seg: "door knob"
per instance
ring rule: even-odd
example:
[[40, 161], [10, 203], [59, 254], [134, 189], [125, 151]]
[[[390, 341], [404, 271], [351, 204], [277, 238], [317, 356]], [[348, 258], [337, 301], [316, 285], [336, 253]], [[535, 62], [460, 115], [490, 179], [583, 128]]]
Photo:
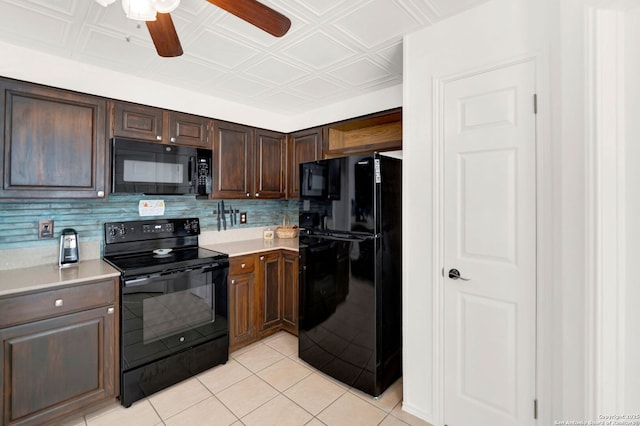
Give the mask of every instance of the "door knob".
[[469, 281], [470, 279], [462, 277], [457, 269], [450, 269], [448, 275], [449, 278], [455, 280], [461, 279], [461, 280], [465, 281]]

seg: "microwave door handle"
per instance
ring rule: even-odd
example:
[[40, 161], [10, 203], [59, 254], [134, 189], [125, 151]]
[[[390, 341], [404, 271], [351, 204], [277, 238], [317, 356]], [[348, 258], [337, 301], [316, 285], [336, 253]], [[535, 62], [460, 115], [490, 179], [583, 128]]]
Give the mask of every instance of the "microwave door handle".
[[195, 157], [191, 156], [189, 159], [188, 168], [188, 175], [189, 183], [191, 184], [194, 180], [195, 161]]
[[307, 182], [308, 190], [311, 191], [312, 189], [312, 172], [311, 168], [308, 168], [307, 171]]

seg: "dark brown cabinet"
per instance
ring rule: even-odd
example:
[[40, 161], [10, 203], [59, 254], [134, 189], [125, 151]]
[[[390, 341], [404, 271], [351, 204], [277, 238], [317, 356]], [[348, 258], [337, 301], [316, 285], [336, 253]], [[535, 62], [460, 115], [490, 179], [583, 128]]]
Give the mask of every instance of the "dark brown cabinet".
[[44, 424], [94, 403], [115, 398], [117, 393], [117, 365], [116, 325], [118, 316], [117, 293], [117, 282], [110, 279], [46, 291], [0, 298], [0, 342], [2, 346], [0, 353], [0, 384], [2, 391], [0, 410], [3, 425], [15, 425]]
[[211, 149], [211, 139], [210, 134], [212, 122], [209, 118], [137, 104], [119, 101], [114, 101], [113, 106], [113, 136], [137, 139], [160, 143], [195, 146], [197, 147]]
[[247, 255], [230, 258], [229, 286], [230, 352], [231, 352], [281, 330], [285, 330], [297, 336], [298, 332], [298, 253], [283, 250], [275, 250], [252, 255]]
[[212, 148], [211, 136], [212, 124], [212, 120], [204, 117], [172, 111], [165, 114], [168, 116], [169, 132], [169, 142], [181, 145], [188, 145], [208, 149]]
[[280, 199], [285, 197], [286, 167], [286, 139], [284, 134], [265, 130], [257, 130], [255, 138], [254, 198]]
[[285, 188], [285, 138], [283, 134], [258, 129], [238, 124], [219, 121], [214, 122], [214, 157], [213, 198], [256, 198], [275, 199], [284, 198]]
[[261, 254], [259, 258], [256, 290], [258, 299], [257, 320], [257, 324], [258, 332], [262, 335], [274, 328], [280, 325], [282, 318], [282, 294], [283, 288], [281, 276], [281, 254], [277, 251]]
[[59, 198], [104, 198], [107, 185], [105, 171], [106, 161], [106, 100], [98, 97], [7, 79], [0, 79], [0, 104], [4, 109], [0, 117], [0, 198], [54, 199]]
[[294, 199], [299, 197], [299, 164], [305, 162], [318, 160], [322, 159], [322, 128], [316, 128], [294, 133], [288, 136], [287, 149], [287, 174], [288, 178], [287, 191], [287, 198]]
[[219, 121], [214, 121], [214, 143], [213, 152], [214, 158], [213, 179], [213, 198], [250, 198], [252, 190], [253, 168], [253, 147], [254, 129], [247, 126]]
[[259, 337], [264, 337], [283, 329], [297, 336], [298, 282], [298, 254], [282, 250], [260, 254], [257, 268], [258, 274], [256, 285], [258, 313], [257, 326]]
[[230, 259], [229, 282], [229, 351], [232, 352], [256, 340], [255, 305], [255, 255], [247, 255], [245, 256], [234, 257]]
[[298, 298], [299, 280], [299, 257], [298, 253], [282, 251], [282, 325], [283, 329], [297, 336], [298, 334], [298, 310], [299, 302]]

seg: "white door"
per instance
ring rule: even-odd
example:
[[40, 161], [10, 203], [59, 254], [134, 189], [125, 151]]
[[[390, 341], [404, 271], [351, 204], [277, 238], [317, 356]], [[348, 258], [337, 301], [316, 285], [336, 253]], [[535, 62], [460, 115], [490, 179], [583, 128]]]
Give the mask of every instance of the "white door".
[[[444, 365], [444, 419], [447, 426], [524, 426], [534, 424], [535, 374], [536, 227], [535, 120], [533, 101], [535, 90], [535, 64], [524, 62], [446, 82], [444, 86], [444, 246]], [[462, 278], [455, 279], [455, 269]]]

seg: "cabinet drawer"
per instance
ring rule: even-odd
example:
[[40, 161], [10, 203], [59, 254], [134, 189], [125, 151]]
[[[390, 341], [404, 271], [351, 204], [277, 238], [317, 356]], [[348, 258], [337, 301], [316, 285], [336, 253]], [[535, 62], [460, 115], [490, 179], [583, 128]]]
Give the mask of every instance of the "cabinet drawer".
[[240, 275], [248, 273], [253, 273], [255, 268], [255, 255], [244, 255], [246, 256], [241, 256], [230, 258], [230, 263], [229, 276], [233, 276]]
[[115, 284], [113, 279], [104, 281], [90, 282], [85, 284], [17, 296], [10, 296], [0, 299], [0, 328], [64, 314], [115, 303]]

